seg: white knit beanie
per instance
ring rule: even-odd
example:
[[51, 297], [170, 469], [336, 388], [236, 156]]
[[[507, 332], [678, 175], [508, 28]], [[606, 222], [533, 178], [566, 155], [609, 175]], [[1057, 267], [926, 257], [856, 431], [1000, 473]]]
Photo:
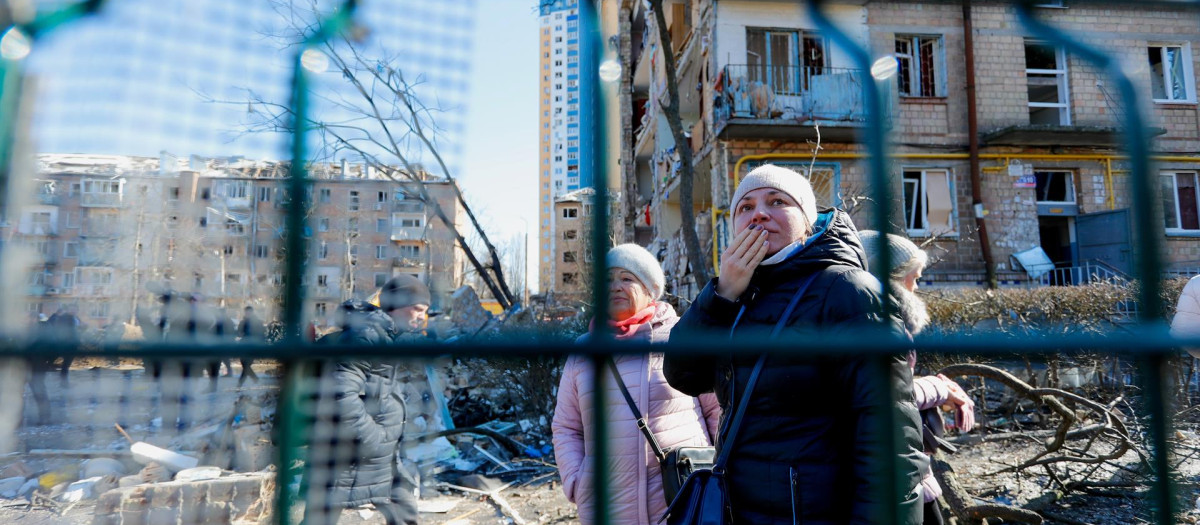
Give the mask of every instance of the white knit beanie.
[[[893, 234], [887, 234], [887, 248], [890, 254], [890, 268], [888, 268], [888, 274], [894, 273], [915, 258], [920, 260], [916, 262], [921, 268], [927, 264], [928, 256], [924, 251], [907, 238]], [[879, 252], [878, 247], [879, 232], [872, 230], [863, 230], [858, 233], [867, 256], [869, 268], [873, 268], [879, 264]]]
[[609, 268], [621, 268], [634, 274], [648, 290], [653, 300], [658, 300], [664, 291], [665, 283], [664, 273], [658, 260], [648, 251], [640, 245], [630, 243], [616, 246], [608, 251], [606, 258], [606, 262]]
[[811, 184], [808, 179], [799, 173], [790, 169], [771, 164], [765, 164], [751, 171], [739, 184], [733, 196], [730, 207], [733, 216], [737, 216], [737, 205], [744, 196], [751, 191], [763, 188], [771, 188], [784, 192], [796, 200], [809, 225], [816, 224], [817, 214], [815, 197]]

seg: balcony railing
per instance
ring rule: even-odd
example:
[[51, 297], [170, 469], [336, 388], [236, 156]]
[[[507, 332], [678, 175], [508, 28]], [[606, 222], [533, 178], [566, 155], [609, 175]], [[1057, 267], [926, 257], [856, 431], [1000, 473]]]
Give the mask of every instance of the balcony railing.
[[1038, 278], [1038, 284], [1045, 286], [1060, 286], [1083, 285], [1095, 283], [1108, 282], [1121, 284], [1128, 282], [1127, 276], [1119, 271], [1100, 261], [1084, 261], [1080, 265], [1055, 268], [1047, 271]]
[[393, 265], [397, 267], [406, 268], [415, 268], [423, 266], [423, 262], [416, 258], [398, 256], [394, 258]]
[[80, 205], [86, 207], [118, 207], [122, 206], [122, 195], [119, 193], [100, 192], [96, 193], [81, 193]]
[[863, 84], [870, 77], [867, 72], [855, 69], [816, 66], [731, 64], [724, 67], [721, 84], [726, 103], [718, 116], [723, 120], [730, 118], [774, 119], [813, 121], [866, 122], [866, 113], [862, 98]]
[[415, 227], [393, 226], [390, 240], [399, 241], [424, 240], [425, 236], [425, 227]]
[[422, 201], [405, 200], [400, 201], [394, 201], [392, 208], [392, 211], [399, 213], [424, 213], [425, 209], [425, 205]]
[[57, 235], [57, 227], [55, 224], [43, 223], [31, 223], [22, 228], [19, 228], [19, 233], [26, 235], [41, 236], [48, 236]]
[[48, 193], [38, 192], [37, 197], [39, 204], [48, 205], [57, 205], [61, 202], [59, 196], [53, 193]]

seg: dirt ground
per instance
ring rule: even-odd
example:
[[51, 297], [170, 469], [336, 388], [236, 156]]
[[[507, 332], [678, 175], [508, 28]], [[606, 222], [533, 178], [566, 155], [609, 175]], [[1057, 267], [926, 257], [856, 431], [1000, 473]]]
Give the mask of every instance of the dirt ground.
[[[17, 452], [0, 456], [0, 469], [19, 460], [36, 472], [51, 471], [79, 463], [80, 459], [57, 457], [51, 453], [32, 453], [36, 449], [76, 450], [81, 449], [126, 450], [129, 444], [112, 425], [120, 422], [134, 439], [155, 443], [180, 443], [156, 418], [161, 418], [159, 385], [135, 362], [115, 364], [103, 359], [77, 363], [66, 381], [56, 373], [47, 374], [46, 384], [51, 400], [51, 425], [36, 425], [37, 407], [26, 390]], [[1030, 457], [1034, 449], [1021, 440], [964, 443], [957, 454], [946, 457], [964, 486], [981, 503], [1024, 503], [1047, 494], [1055, 485], [1046, 471], [1002, 472], [1005, 468]], [[1137, 495], [1144, 487], [1132, 491], [1094, 490], [1087, 494], [1072, 494], [1046, 507], [1047, 523], [1117, 525], [1142, 523], [1150, 520], [1147, 503]], [[261, 380], [238, 389], [235, 377], [219, 377], [216, 391], [207, 393], [208, 377], [194, 377], [185, 383], [181, 410], [200, 428], [224, 416], [239, 394], [272, 393], [279, 386], [274, 366], [258, 365]], [[564, 499], [557, 476], [552, 474], [519, 481], [501, 493], [525, 522], [533, 524], [570, 524], [579, 522], [575, 507]], [[447, 489], [435, 490], [426, 486], [421, 523], [465, 525], [515, 523], [484, 496]], [[0, 499], [0, 522], [35, 525], [91, 524], [94, 499], [50, 508], [21, 499]], [[1183, 501], [1190, 512], [1182, 518], [1182, 523], [1200, 523], [1197, 499], [1200, 495], [1200, 460], [1186, 456], [1178, 461]], [[341, 524], [384, 524], [381, 514], [367, 508], [344, 511]], [[1121, 468], [1107, 468], [1094, 473], [1087, 479], [1102, 482], [1122, 479]], [[1200, 448], [1200, 437], [1193, 433], [1178, 433], [1177, 442]], [[1121, 462], [1129, 469], [1135, 469], [1139, 458], [1131, 452]], [[292, 516], [298, 523], [302, 510], [295, 507]]]

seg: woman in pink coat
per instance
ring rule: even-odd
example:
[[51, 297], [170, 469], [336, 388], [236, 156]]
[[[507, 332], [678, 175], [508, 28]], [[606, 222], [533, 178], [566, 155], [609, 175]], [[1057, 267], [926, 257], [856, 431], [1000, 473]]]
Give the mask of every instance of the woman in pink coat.
[[[609, 429], [608, 443], [610, 483], [609, 515], [613, 524], [655, 525], [667, 509], [659, 464], [647, 440], [637, 426], [635, 417], [613, 378], [608, 376], [603, 392]], [[695, 399], [668, 386], [662, 371], [662, 354], [614, 356], [619, 374], [662, 448], [712, 445], [719, 425], [720, 410], [716, 397], [710, 394]], [[580, 522], [591, 524], [597, 502], [593, 498], [592, 483], [594, 474], [592, 454], [595, 437], [592, 430], [594, 384], [591, 363], [587, 358], [570, 357], [562, 375], [552, 427], [556, 460], [566, 497], [578, 506]], [[618, 341], [665, 343], [678, 317], [672, 307], [656, 300], [661, 296], [665, 281], [659, 262], [641, 246], [626, 244], [611, 249], [606, 256], [610, 272], [609, 310], [611, 318], [610, 327]], [[590, 333], [580, 337], [580, 342], [589, 337]]]

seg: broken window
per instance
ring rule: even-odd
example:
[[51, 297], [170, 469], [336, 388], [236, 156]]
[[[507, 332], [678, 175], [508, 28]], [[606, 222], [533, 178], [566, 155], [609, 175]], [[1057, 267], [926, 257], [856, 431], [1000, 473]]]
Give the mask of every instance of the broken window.
[[1066, 55], [1063, 49], [1050, 44], [1031, 40], [1025, 40], [1025, 49], [1028, 101], [1030, 124], [1041, 125], [1070, 125], [1069, 94], [1067, 79], [1067, 64]]
[[897, 79], [900, 95], [912, 97], [934, 97], [945, 96], [942, 90], [943, 82], [941, 77], [942, 67], [942, 36], [897, 35], [895, 42], [895, 54], [899, 68]]
[[562, 273], [562, 284], [567, 285], [574, 285], [577, 281], [576, 274], [570, 273]]
[[1156, 45], [1148, 47], [1148, 53], [1152, 92], [1153, 99], [1158, 102], [1194, 102], [1194, 84], [1190, 46], [1185, 45]]
[[563, 218], [577, 218], [578, 216], [579, 209], [574, 207], [568, 207], [563, 209]]
[[1072, 204], [1076, 202], [1074, 178], [1074, 173], [1069, 171], [1036, 171], [1034, 175], [1036, 179], [1036, 202], [1041, 203], [1068, 203]]
[[326, 287], [328, 284], [328, 275], [324, 274], [317, 274], [317, 285], [321, 287]]
[[267, 258], [269, 255], [269, 247], [266, 245], [255, 245], [255, 257], [260, 258]]
[[573, 263], [577, 262], [576, 252], [573, 251], [563, 252], [563, 263]]
[[258, 201], [261, 202], [270, 202], [272, 190], [270, 187], [263, 186], [257, 189]]
[[331, 189], [327, 188], [322, 188], [319, 192], [319, 202], [322, 204], [326, 204], [330, 203], [331, 199]]
[[1200, 213], [1198, 191], [1197, 172], [1163, 172], [1160, 177], [1165, 227], [1168, 232], [1193, 231], [1200, 230]]
[[563, 240], [571, 240], [576, 239], [578, 234], [577, 230], [567, 230], [563, 232]]
[[932, 168], [931, 170], [904, 170], [903, 175], [904, 214], [907, 233], [911, 236], [926, 236], [950, 233], [954, 232], [954, 201], [949, 170]]

